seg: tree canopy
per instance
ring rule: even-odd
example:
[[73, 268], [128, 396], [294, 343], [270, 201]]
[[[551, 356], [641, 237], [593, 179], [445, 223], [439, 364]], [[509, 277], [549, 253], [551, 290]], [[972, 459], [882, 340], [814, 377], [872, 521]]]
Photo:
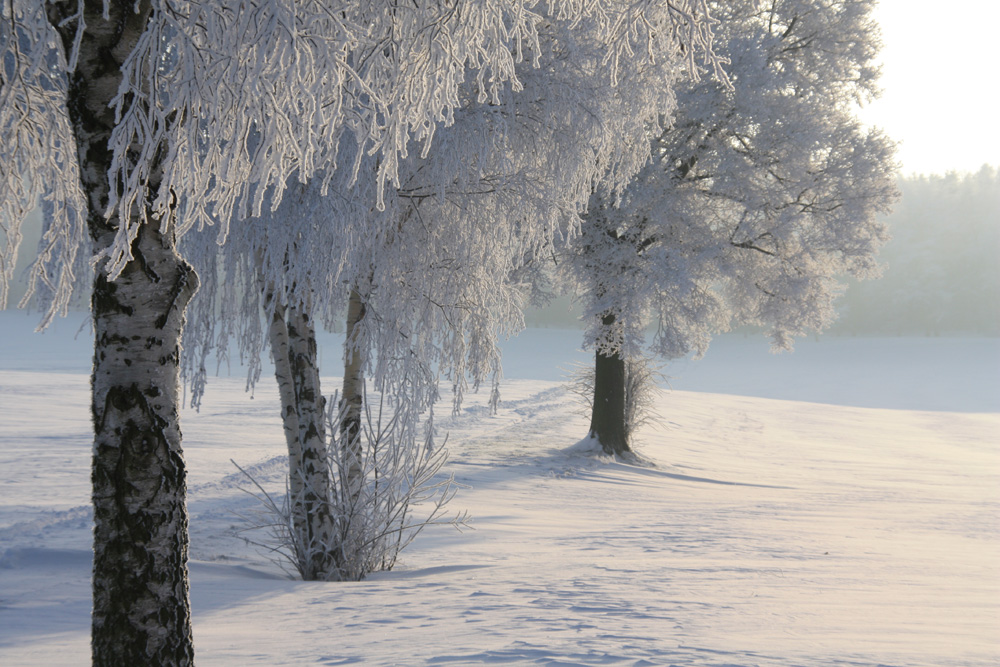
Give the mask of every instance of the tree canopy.
[[[888, 235], [879, 213], [885, 213], [896, 197], [892, 143], [880, 131], [864, 128], [855, 116], [855, 103], [876, 94], [878, 31], [870, 16], [872, 1], [789, 0], [762, 4], [750, 0], [712, 6], [720, 19], [719, 50], [730, 62], [731, 89], [711, 79], [679, 85], [675, 123], [652, 136], [653, 158], [632, 183], [619, 204], [599, 195], [592, 201], [578, 258], [572, 264], [586, 292], [591, 328], [588, 338], [600, 349], [637, 352], [650, 317], [657, 328], [651, 350], [668, 358], [705, 350], [712, 333], [737, 324], [765, 325], [775, 347], [788, 348], [795, 336], [830, 324], [840, 275], [872, 276], [877, 273], [876, 253]], [[603, 328], [597, 316], [617, 314], [617, 325]]]

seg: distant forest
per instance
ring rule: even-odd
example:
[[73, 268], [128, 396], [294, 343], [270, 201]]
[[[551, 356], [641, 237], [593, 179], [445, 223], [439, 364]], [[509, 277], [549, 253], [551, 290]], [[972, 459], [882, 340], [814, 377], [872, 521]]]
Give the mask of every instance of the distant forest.
[[[892, 238], [879, 254], [884, 273], [879, 279], [847, 282], [845, 293], [838, 300], [839, 317], [828, 333], [839, 335], [917, 335], [921, 336], [960, 335], [1000, 336], [1000, 169], [985, 165], [977, 172], [899, 178], [901, 197], [887, 221]], [[578, 312], [568, 297], [560, 297], [545, 309], [532, 309], [525, 315], [529, 327], [579, 327]]]
[[915, 335], [933, 336], [961, 334], [1000, 335], [1000, 169], [985, 166], [973, 174], [950, 174], [902, 178], [898, 183], [902, 196], [888, 220], [892, 238], [879, 255], [885, 270], [881, 279], [851, 283], [839, 302], [840, 317], [831, 331], [846, 334]]

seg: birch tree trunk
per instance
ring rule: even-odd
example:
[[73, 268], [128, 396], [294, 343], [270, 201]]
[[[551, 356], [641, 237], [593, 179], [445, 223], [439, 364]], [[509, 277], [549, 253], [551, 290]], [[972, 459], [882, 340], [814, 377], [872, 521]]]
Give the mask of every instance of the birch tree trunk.
[[364, 381], [363, 358], [361, 347], [363, 343], [360, 327], [366, 313], [366, 307], [362, 296], [358, 290], [354, 289], [350, 293], [346, 323], [345, 352], [345, 363], [340, 411], [340, 441], [345, 449], [341, 458], [345, 463], [344, 469], [346, 488], [353, 499], [359, 494], [362, 481], [362, 452], [360, 439], [364, 394]]
[[[95, 349], [92, 375], [94, 548], [92, 631], [92, 657], [94, 666], [151, 665], [192, 665], [193, 660], [187, 568], [188, 542], [185, 471], [178, 420], [180, 343], [186, 308], [198, 285], [195, 273], [176, 252], [173, 220], [151, 220], [140, 228], [131, 248], [135, 258], [114, 282], [97, 270], [92, 297]], [[121, 63], [134, 47], [149, 17], [150, 2], [122, 0], [108, 2], [109, 19], [103, 19], [104, 1], [88, 0], [83, 7], [86, 24], [77, 69], [70, 75], [68, 107], [77, 139], [83, 187], [88, 196], [90, 233], [97, 250], [111, 247], [120, 218], [105, 219], [108, 197], [109, 139], [116, 120], [109, 105], [121, 81]], [[68, 52], [76, 29], [75, 21], [63, 22], [77, 12], [77, 2], [51, 3], [49, 18]]]
[[93, 665], [155, 664], [160, 665], [187, 665], [193, 663], [187, 569], [188, 541], [185, 470], [179, 425], [179, 354], [185, 307], [197, 287], [194, 272], [177, 256], [172, 241], [148, 226], [142, 228], [133, 248], [137, 258], [114, 283], [99, 275], [95, 282], [92, 304], [96, 340], [92, 381], [95, 440], [93, 465], [94, 543], [92, 642]]
[[[626, 404], [626, 376], [625, 361], [619, 351], [605, 356], [598, 348], [595, 361], [594, 392], [590, 430], [590, 436], [597, 439], [606, 453], [610, 455], [625, 455], [631, 453], [627, 435], [625, 402]], [[601, 318], [605, 328], [615, 325], [615, 315], [609, 314]]]
[[[289, 485], [293, 538], [297, 546], [298, 568], [304, 580], [326, 580], [339, 578], [339, 554], [334, 547], [334, 522], [330, 508], [331, 490], [330, 468], [327, 463], [327, 447], [324, 423], [325, 401], [321, 392], [315, 331], [306, 305], [285, 306], [276, 302], [269, 330], [269, 336], [281, 403], [283, 426], [289, 453]], [[273, 292], [266, 295], [268, 301], [275, 299]]]

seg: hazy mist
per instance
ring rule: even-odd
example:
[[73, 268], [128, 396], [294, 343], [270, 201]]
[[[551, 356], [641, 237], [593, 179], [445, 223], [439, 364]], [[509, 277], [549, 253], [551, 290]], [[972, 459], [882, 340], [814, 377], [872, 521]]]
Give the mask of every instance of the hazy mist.
[[[841, 314], [830, 333], [848, 335], [1000, 335], [1000, 169], [985, 165], [977, 172], [900, 178], [899, 185], [902, 197], [887, 220], [893, 238], [879, 254], [884, 273], [881, 278], [862, 282], [849, 281], [837, 307]], [[580, 328], [579, 311], [569, 297], [558, 297], [545, 309], [530, 308], [525, 316], [529, 327]], [[24, 270], [32, 258], [40, 236], [41, 217], [34, 213], [24, 224], [24, 238], [7, 308], [14, 308], [24, 293]], [[76, 300], [79, 308], [86, 302], [82, 295]]]

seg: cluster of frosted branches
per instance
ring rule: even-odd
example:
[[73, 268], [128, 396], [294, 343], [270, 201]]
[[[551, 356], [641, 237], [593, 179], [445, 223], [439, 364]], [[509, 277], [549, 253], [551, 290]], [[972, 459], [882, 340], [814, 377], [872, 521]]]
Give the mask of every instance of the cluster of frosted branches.
[[[113, 278], [131, 258], [131, 241], [148, 213], [138, 202], [153, 201], [150, 214], [166, 222], [175, 211], [179, 233], [217, 222], [223, 241], [232, 222], [280, 204], [285, 188], [296, 180], [328, 179], [336, 169], [358, 176], [364, 156], [376, 156], [373, 206], [383, 209], [388, 186], [402, 186], [401, 166], [416, 143], [425, 156], [440, 128], [450, 125], [470, 90], [476, 102], [498, 104], [504, 95], [522, 89], [520, 62], [538, 66], [540, 30], [551, 20], [593, 25], [604, 48], [598, 56], [614, 83], [622, 69], [676, 56], [683, 41], [685, 58], [698, 57], [716, 71], [720, 62], [712, 47], [712, 25], [703, 2], [675, 3], [555, 0], [544, 5], [534, 0], [472, 0], [452, 3], [343, 0], [335, 5], [324, 0], [290, 3], [280, 0], [156, 0], [144, 34], [123, 65], [124, 79], [115, 102], [118, 125], [112, 138], [111, 195], [107, 215], [134, 209], [140, 213], [120, 226], [113, 247], [96, 249]], [[2, 260], [10, 264], [21, 218], [43, 188], [76, 187], [70, 137], [57, 92], [64, 67], [53, 32], [36, 2], [15, 1], [4, 5], [3, 80], [0, 108], [4, 146], [22, 146], [16, 173], [33, 174], [23, 187], [4, 174], [7, 241]], [[81, 242], [79, 193], [63, 192], [52, 198], [57, 204], [50, 249], [59, 244], [74, 251]], [[60, 270], [73, 264], [66, 249], [53, 264]], [[355, 146], [353, 161], [340, 154], [345, 140]], [[62, 279], [56, 287], [63, 302], [71, 281]], [[85, 28], [81, 14], [76, 17], [78, 37]], [[665, 55], [661, 47], [665, 40], [673, 45]], [[4, 271], [1, 286], [9, 282], [9, 271]]]
[[[653, 160], [639, 173], [617, 207], [600, 195], [595, 196], [574, 261], [567, 263], [585, 290], [591, 327], [586, 336], [604, 353], [638, 354], [647, 325], [658, 325], [651, 350], [669, 358], [704, 352], [713, 333], [737, 323], [765, 326], [775, 348], [790, 348], [792, 337], [830, 324], [840, 274], [864, 277], [876, 272], [875, 255], [887, 234], [877, 215], [885, 213], [895, 198], [893, 146], [879, 131], [865, 130], [854, 116], [855, 102], [876, 95], [877, 28], [870, 18], [871, 0], [798, 0], [761, 5], [753, 0], [711, 4], [719, 21], [719, 52], [731, 62], [731, 89], [710, 79], [679, 84], [675, 124], [669, 131], [651, 133]], [[608, 314], [615, 316], [613, 326], [600, 323]]]
[[[625, 63], [617, 69], [618, 87], [611, 88], [602, 25], [579, 18], [571, 22], [550, 21], [539, 30], [538, 39], [516, 71], [520, 89], [505, 89], [481, 101], [476, 81], [469, 81], [458, 91], [462, 103], [423, 154], [407, 155], [398, 165], [399, 187], [385, 191], [382, 210], [371, 204], [381, 188], [376, 159], [363, 155], [349, 138], [341, 139], [340, 156], [358, 165], [354, 174], [343, 169], [292, 187], [275, 207], [266, 199], [261, 216], [233, 227], [221, 252], [207, 234], [193, 234], [185, 239], [183, 251], [203, 276], [203, 291], [192, 307], [186, 362], [187, 377], [205, 379], [206, 354], [213, 348], [223, 350], [233, 337], [240, 341], [240, 353], [254, 364], [251, 381], [259, 375], [258, 359], [266, 344], [258, 314], [264, 306], [260, 292], [247, 288], [247, 276], [262, 272], [282, 303], [309, 303], [317, 318], [331, 327], [343, 315], [350, 289], [362, 293], [368, 313], [355, 335], [375, 387], [386, 392], [408, 391], [423, 411], [437, 398], [437, 376], [448, 377], [458, 402], [469, 384], [499, 377], [499, 339], [520, 329], [524, 284], [515, 279], [527, 265], [572, 237], [594, 188], [619, 191], [650, 156], [646, 128], [673, 107], [672, 87], [680, 71], [672, 56], [678, 50], [665, 31], [653, 45], [657, 59]], [[649, 21], [668, 21], [665, 13]], [[394, 383], [406, 377], [406, 389]]]
[[20, 305], [26, 306], [34, 296], [47, 307], [43, 327], [56, 315], [66, 311], [79, 270], [78, 255], [87, 258], [85, 204], [81, 190], [75, 138], [66, 113], [66, 64], [47, 19], [43, 3], [5, 3], [0, 11], [0, 144], [3, 148], [0, 171], [0, 307], [5, 307], [21, 237], [21, 224], [28, 213], [44, 199], [45, 227], [37, 254], [29, 269], [27, 292]]
[[[398, 4], [390, 1], [346, 3], [334, 9], [319, 0], [293, 5], [268, 1], [195, 3], [162, 1], [156, 5], [148, 34], [128, 64], [119, 107], [123, 122], [113, 141], [118, 160], [120, 190], [113, 192], [111, 206], [132, 204], [149, 181], [144, 159], [125, 161], [126, 147], [154, 145], [155, 137], [144, 136], [145, 128], [162, 128], [169, 136], [170, 156], [153, 214], [162, 214], [179, 203], [180, 231], [220, 220], [223, 240], [229, 224], [243, 214], [237, 204], [252, 198], [251, 214], [260, 214], [265, 200], [276, 206], [293, 177], [303, 182], [319, 177], [329, 178], [333, 164], [357, 177], [364, 155], [378, 155], [374, 207], [384, 209], [387, 185], [401, 186], [400, 161], [407, 158], [412, 143], [422, 144], [425, 157], [439, 128], [452, 123], [467, 83], [473, 87], [477, 103], [498, 103], [503, 93], [522, 89], [516, 66], [530, 52], [537, 54], [541, 16], [531, 0], [480, 0], [473, 2]], [[656, 54], [657, 30], [692, 38], [691, 48], [713, 61], [708, 24], [698, 3], [673, 5], [668, 16], [651, 6], [636, 8], [629, 3], [605, 2], [591, 8], [609, 41], [603, 57], [641, 42], [649, 58], [630, 58], [645, 63]], [[128, 229], [108, 253], [112, 276], [129, 260]], [[350, 163], [338, 152], [345, 133], [358, 146]], [[149, 90], [150, 103], [125, 105], [135, 90]], [[615, 56], [609, 66], [613, 81], [624, 64]], [[566, 13], [565, 5], [554, 2], [554, 13]]]
[[[663, 391], [661, 387], [667, 379], [659, 369], [655, 358], [647, 356], [633, 356], [624, 361], [624, 404], [625, 436], [630, 439], [639, 429], [649, 425], [664, 425], [661, 417], [656, 411]], [[581, 416], [591, 419], [595, 394], [595, 370], [593, 364], [577, 363], [568, 369], [566, 389], [576, 397], [580, 410]]]

